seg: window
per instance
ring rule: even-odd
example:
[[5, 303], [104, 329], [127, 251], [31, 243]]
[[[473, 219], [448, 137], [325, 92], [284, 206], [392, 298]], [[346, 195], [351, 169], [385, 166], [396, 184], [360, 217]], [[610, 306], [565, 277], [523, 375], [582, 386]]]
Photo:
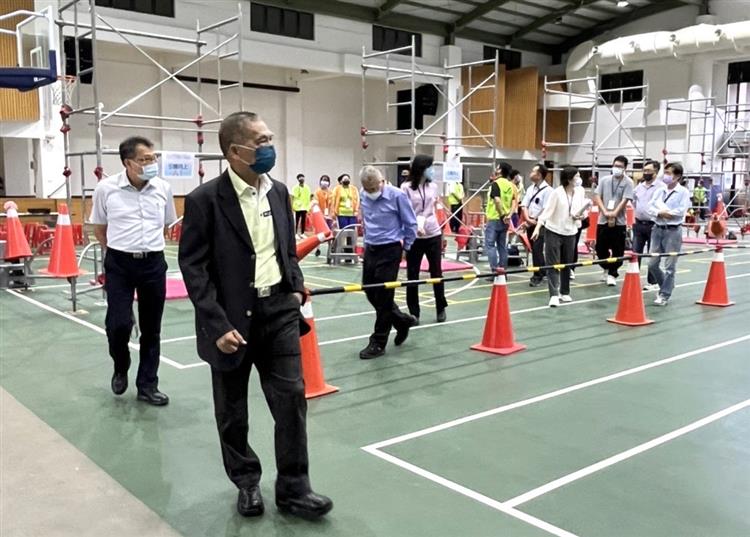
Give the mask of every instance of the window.
[[[65, 36], [63, 44], [66, 64], [65, 71], [68, 75], [79, 76], [76, 70], [75, 47], [76, 39], [71, 36]], [[92, 43], [90, 39], [83, 38], [78, 40], [79, 63], [80, 72], [93, 67]], [[92, 84], [92, 73], [89, 72], [78, 77], [81, 84]]]
[[600, 75], [600, 91], [602, 95], [602, 99], [609, 104], [616, 104], [634, 102], [640, 102], [643, 98], [643, 70], [633, 71]]
[[[411, 45], [413, 36], [415, 39], [415, 55], [421, 58], [422, 46], [422, 35], [420, 34], [376, 25], [372, 25], [372, 49], [378, 51], [385, 51]], [[402, 51], [397, 54], [411, 55], [410, 51]]]
[[506, 70], [517, 69], [521, 67], [521, 52], [509, 49], [499, 48], [485, 45], [483, 49], [483, 60], [494, 60], [496, 51], [498, 53], [499, 63], [506, 66]]
[[314, 40], [314, 15], [309, 13], [251, 2], [251, 30], [257, 32], [266, 33], [299, 39]]
[[124, 10], [175, 18], [174, 4], [174, 0], [95, 0], [96, 7], [97, 6]]

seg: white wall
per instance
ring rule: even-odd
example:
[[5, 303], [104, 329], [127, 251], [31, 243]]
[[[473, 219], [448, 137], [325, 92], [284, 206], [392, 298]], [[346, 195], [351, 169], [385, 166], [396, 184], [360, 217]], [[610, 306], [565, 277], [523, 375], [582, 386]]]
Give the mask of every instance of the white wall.
[[5, 180], [5, 185], [6, 195], [13, 196], [32, 196], [35, 194], [34, 177], [34, 172], [32, 168], [33, 157], [31, 140], [26, 138], [5, 138], [2, 145], [3, 157], [3, 167], [2, 174]]

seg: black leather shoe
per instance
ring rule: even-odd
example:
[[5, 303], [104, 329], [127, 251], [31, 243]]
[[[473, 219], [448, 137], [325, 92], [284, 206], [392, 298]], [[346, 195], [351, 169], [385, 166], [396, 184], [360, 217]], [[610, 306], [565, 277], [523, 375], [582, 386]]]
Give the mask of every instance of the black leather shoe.
[[297, 497], [277, 497], [276, 502], [277, 508], [283, 513], [288, 513], [309, 520], [313, 520], [321, 517], [330, 512], [333, 507], [333, 503], [331, 499], [325, 496], [310, 491], [304, 495]]
[[237, 504], [237, 510], [239, 514], [245, 517], [253, 517], [262, 515], [264, 512], [264, 505], [259, 486], [252, 487], [246, 488], [239, 490]]
[[393, 342], [397, 346], [399, 346], [405, 342], [408, 337], [410, 328], [417, 325], [418, 321], [413, 316], [409, 315], [410, 320], [405, 325], [400, 328], [397, 328], [397, 332]]
[[447, 318], [445, 310], [442, 310], [437, 312], [437, 321], [438, 323], [442, 323], [446, 321]]
[[128, 378], [127, 373], [119, 373], [115, 372], [112, 377], [111, 382], [111, 389], [115, 395], [121, 395], [127, 390], [128, 384]]
[[359, 357], [364, 360], [376, 358], [385, 355], [385, 348], [375, 343], [371, 342], [368, 346], [359, 353]]
[[169, 399], [167, 395], [159, 391], [155, 387], [150, 389], [140, 390], [138, 391], [137, 400], [142, 401], [155, 406], [164, 406], [169, 403]]

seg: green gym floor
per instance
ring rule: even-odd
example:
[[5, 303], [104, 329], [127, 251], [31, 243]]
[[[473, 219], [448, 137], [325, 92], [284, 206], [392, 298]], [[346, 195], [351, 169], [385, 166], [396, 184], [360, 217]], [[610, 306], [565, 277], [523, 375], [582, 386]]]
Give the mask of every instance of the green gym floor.
[[[251, 443], [265, 464], [262, 485], [268, 511], [259, 519], [244, 519], [235, 512], [236, 491], [224, 474], [213, 414], [209, 370], [195, 355], [192, 306], [187, 299], [168, 302], [164, 316], [160, 388], [172, 398], [169, 407], [153, 408], [136, 401], [133, 388], [119, 398], [109, 391], [111, 368], [103, 327], [105, 311], [100, 292], [81, 296], [79, 306], [89, 313], [71, 316], [63, 282], [45, 280], [28, 292], [1, 291], [0, 330], [2, 417], [2, 536], [308, 536], [415, 536], [748, 537], [750, 526], [750, 250], [726, 250], [729, 295], [737, 304], [727, 308], [697, 306], [710, 264], [711, 253], [679, 258], [676, 290], [667, 308], [652, 307], [653, 293], [645, 293], [647, 315], [655, 324], [631, 328], [605, 322], [615, 312], [619, 290], [600, 284], [598, 267], [579, 267], [572, 289], [573, 303], [556, 309], [547, 308], [547, 287], [529, 288], [526, 274], [508, 277], [515, 338], [528, 349], [504, 358], [468, 350], [481, 339], [492, 285], [484, 281], [449, 284], [448, 323], [434, 324], [434, 307], [423, 305], [422, 322], [400, 349], [389, 344], [386, 356], [372, 361], [358, 360], [375, 318], [362, 293], [315, 297], [314, 310], [326, 379], [341, 391], [309, 402], [308, 426], [313, 488], [333, 498], [335, 509], [322, 521], [311, 523], [279, 514], [273, 507], [274, 468], [272, 422], [255, 375], [251, 382]], [[360, 281], [360, 266], [330, 267], [312, 256], [302, 262], [308, 287], [316, 288]], [[168, 262], [176, 269], [176, 247], [168, 247]], [[430, 300], [432, 289], [422, 288], [422, 301]], [[401, 306], [405, 306], [403, 289], [396, 292]]]

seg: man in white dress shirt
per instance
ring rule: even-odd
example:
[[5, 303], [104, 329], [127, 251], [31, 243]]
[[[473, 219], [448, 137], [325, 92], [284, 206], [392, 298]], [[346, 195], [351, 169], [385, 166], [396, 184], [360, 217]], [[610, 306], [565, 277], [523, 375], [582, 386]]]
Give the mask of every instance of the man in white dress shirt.
[[136, 379], [137, 399], [159, 407], [168, 404], [169, 398], [158, 389], [158, 376], [161, 321], [166, 294], [166, 276], [167, 266], [163, 252], [165, 245], [165, 227], [177, 220], [171, 187], [168, 182], [158, 177], [158, 164], [152, 141], [138, 136], [125, 139], [119, 146], [119, 154], [125, 170], [100, 181], [95, 189], [90, 221], [95, 227], [95, 235], [105, 252], [104, 266], [106, 275], [107, 311], [105, 323], [110, 355], [114, 362], [114, 372], [111, 382], [112, 391], [117, 395], [124, 393], [128, 386], [128, 371], [131, 362], [128, 344], [133, 326], [133, 300], [137, 290], [140, 337], [140, 361]]

